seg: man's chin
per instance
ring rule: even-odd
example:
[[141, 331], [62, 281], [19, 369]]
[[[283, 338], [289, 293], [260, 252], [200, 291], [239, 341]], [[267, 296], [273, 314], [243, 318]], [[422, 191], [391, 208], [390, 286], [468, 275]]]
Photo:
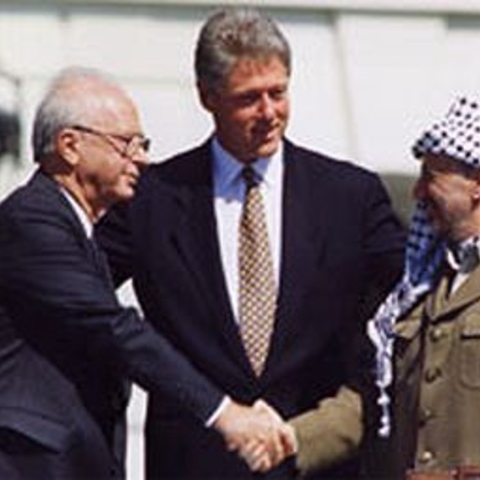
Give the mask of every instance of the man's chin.
[[265, 144], [258, 148], [256, 154], [257, 157], [270, 157], [275, 154], [279, 147], [279, 142], [270, 142], [272, 143]]
[[125, 188], [121, 191], [116, 194], [115, 198], [113, 203], [119, 203], [123, 202], [128, 201], [134, 197], [135, 193], [135, 188], [133, 187], [127, 187], [129, 188]]

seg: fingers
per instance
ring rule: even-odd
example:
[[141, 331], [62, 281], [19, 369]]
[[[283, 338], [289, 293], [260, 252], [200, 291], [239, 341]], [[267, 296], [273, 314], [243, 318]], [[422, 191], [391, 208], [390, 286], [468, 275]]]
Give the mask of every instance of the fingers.
[[281, 434], [281, 439], [282, 447], [286, 456], [291, 456], [297, 454], [298, 446], [297, 439], [294, 428], [289, 424], [285, 423], [282, 427]]
[[276, 410], [263, 400], [258, 400], [253, 404], [253, 409], [267, 418], [270, 423], [268, 430], [263, 432], [263, 436], [254, 440], [249, 441], [241, 446], [239, 450], [239, 454], [248, 465], [252, 471], [265, 472], [277, 466], [287, 458], [296, 452], [296, 439], [293, 427], [285, 423], [282, 418]]
[[256, 440], [250, 441], [240, 447], [238, 451], [239, 456], [246, 462], [252, 471], [264, 473], [278, 465], [294, 453], [294, 445], [292, 441], [290, 429], [294, 430], [288, 425], [283, 425], [277, 430], [272, 430], [270, 437], [263, 440]]
[[283, 419], [282, 418], [277, 411], [266, 402], [262, 399], [258, 399], [253, 405], [254, 409], [267, 415], [272, 419], [272, 421], [279, 423], [283, 423]]
[[215, 428], [223, 435], [227, 449], [231, 451], [236, 451], [241, 458], [246, 462], [252, 471], [265, 472], [273, 468], [294, 453], [296, 447], [293, 428], [284, 422], [280, 415], [266, 402], [260, 400], [250, 407], [231, 401], [223, 411], [214, 424]]
[[274, 466], [277, 465], [287, 457], [294, 454], [296, 451], [296, 439], [293, 427], [285, 423], [279, 413], [265, 401], [260, 399], [254, 403], [253, 408], [269, 416], [274, 426], [274, 431], [269, 437], [266, 442], [266, 449], [271, 462]]
[[271, 433], [269, 437], [265, 442], [265, 448], [267, 452], [272, 465], [278, 465], [285, 458], [285, 454], [281, 437], [281, 425], [278, 425]]
[[239, 450], [241, 446], [252, 440], [262, 440], [269, 437], [271, 428], [274, 423], [273, 419], [264, 411], [256, 410], [252, 407], [241, 405], [235, 402], [231, 401], [224, 409], [214, 423], [213, 427], [221, 433], [229, 450]]
[[268, 453], [266, 446], [263, 442], [256, 441], [252, 441], [242, 446], [238, 453], [240, 457], [244, 460], [252, 471], [257, 472], [265, 472], [272, 468], [273, 464]]

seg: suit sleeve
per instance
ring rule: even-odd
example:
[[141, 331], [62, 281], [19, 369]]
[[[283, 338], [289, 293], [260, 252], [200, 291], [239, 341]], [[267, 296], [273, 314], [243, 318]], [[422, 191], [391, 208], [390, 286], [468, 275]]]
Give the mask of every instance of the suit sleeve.
[[406, 236], [406, 232], [397, 215], [393, 210], [390, 199], [383, 185], [377, 175], [371, 175], [371, 181], [366, 188], [363, 212], [363, 246], [367, 268], [365, 285], [360, 314], [360, 320], [365, 321], [373, 315], [380, 303], [399, 279], [402, 273]]
[[295, 428], [298, 445], [298, 451], [296, 461], [297, 467], [302, 475], [320, 470], [324, 470], [347, 459], [356, 452], [360, 443], [363, 431], [362, 418], [362, 407], [360, 395], [356, 391], [343, 386], [335, 396], [318, 402], [317, 408], [304, 413], [292, 419], [289, 423]]
[[86, 247], [86, 239], [80, 238], [72, 225], [71, 219], [63, 212], [54, 212], [46, 206], [29, 203], [19, 208], [3, 207], [0, 213], [0, 288], [2, 299], [19, 328], [35, 337], [50, 336], [65, 344], [62, 348], [72, 348], [72, 354], [85, 355], [102, 368], [106, 365], [151, 391], [156, 391], [181, 406], [204, 423], [220, 403], [224, 395], [196, 370], [177, 350], [140, 318], [134, 309], [120, 307], [113, 288], [99, 272]]
[[349, 367], [349, 375], [344, 384], [333, 397], [320, 400], [316, 407], [290, 420], [295, 429], [298, 442], [297, 467], [302, 475], [329, 468], [358, 453], [364, 433], [365, 418], [363, 385], [366, 377], [371, 375], [372, 365], [366, 361], [365, 350], [369, 345], [365, 330], [365, 322], [373, 313], [381, 301], [398, 279], [402, 271], [405, 234], [402, 225], [393, 211], [387, 193], [376, 175], [369, 175], [357, 194], [357, 203], [362, 205], [361, 218], [363, 245], [363, 252], [366, 268], [361, 300], [359, 304], [357, 321], [349, 325], [349, 330], [342, 333], [341, 343], [345, 362]]

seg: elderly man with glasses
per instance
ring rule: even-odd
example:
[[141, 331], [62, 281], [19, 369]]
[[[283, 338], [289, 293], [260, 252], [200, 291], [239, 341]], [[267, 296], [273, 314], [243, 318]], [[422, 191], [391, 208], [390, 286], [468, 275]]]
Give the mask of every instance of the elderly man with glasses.
[[64, 71], [56, 78], [37, 110], [33, 138], [34, 154], [38, 167], [31, 180], [5, 200], [0, 207], [0, 302], [5, 309], [0, 318], [0, 478], [45, 480], [122, 478], [124, 474], [124, 416], [129, 390], [127, 378], [175, 403], [199, 422], [220, 432], [229, 445], [239, 445], [248, 439], [261, 437], [280, 427], [261, 408], [253, 409], [229, 400], [145, 322], [141, 321], [136, 310], [119, 306], [105, 261], [92, 236], [93, 225], [112, 204], [132, 198], [143, 166], [147, 163], [148, 140], [143, 134], [137, 109], [125, 92], [110, 79], [95, 71], [76, 68]]

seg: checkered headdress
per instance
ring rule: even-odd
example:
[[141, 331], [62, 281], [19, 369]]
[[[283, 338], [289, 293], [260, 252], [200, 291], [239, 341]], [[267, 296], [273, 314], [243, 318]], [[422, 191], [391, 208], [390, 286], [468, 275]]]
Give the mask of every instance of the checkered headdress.
[[[394, 326], [398, 318], [407, 312], [418, 300], [423, 295], [433, 288], [445, 254], [446, 242], [434, 229], [430, 223], [424, 205], [419, 201], [413, 215], [406, 248], [404, 273], [402, 278], [378, 309], [375, 315], [368, 323], [367, 329], [368, 335], [376, 348], [376, 383], [379, 389], [378, 403], [382, 411], [381, 422], [378, 432], [380, 436], [387, 437], [391, 431], [389, 405], [390, 399], [387, 390], [392, 381], [392, 362], [394, 338]], [[415, 158], [420, 158], [427, 154], [445, 155], [475, 168], [480, 168], [480, 103], [464, 96], [456, 99], [443, 119], [424, 132], [414, 145], [412, 151]]]
[[480, 167], [480, 102], [464, 97], [460, 97], [451, 106], [444, 119], [437, 123], [433, 124], [431, 128], [425, 131], [412, 148], [415, 157], [420, 158], [427, 153], [445, 155], [464, 162], [471, 166], [476, 167]]

